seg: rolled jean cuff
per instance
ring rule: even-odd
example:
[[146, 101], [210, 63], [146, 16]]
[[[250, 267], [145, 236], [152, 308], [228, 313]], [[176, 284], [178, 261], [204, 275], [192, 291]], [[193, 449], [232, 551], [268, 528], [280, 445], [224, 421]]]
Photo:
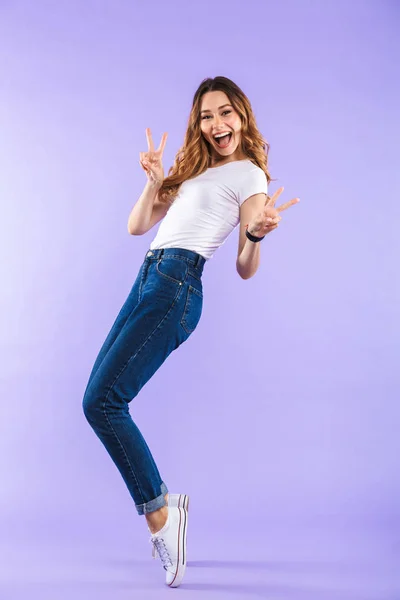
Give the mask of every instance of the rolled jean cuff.
[[140, 505], [136, 505], [136, 508], [139, 515], [143, 515], [148, 513], [153, 512], [161, 508], [167, 504], [164, 496], [168, 493], [168, 489], [164, 482], [162, 482], [160, 487], [161, 491], [160, 495], [154, 499], [146, 503]]

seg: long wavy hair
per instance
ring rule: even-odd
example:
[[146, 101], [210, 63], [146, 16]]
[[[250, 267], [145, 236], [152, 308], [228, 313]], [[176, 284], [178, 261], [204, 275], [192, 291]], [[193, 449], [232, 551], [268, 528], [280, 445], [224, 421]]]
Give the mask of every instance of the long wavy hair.
[[268, 159], [269, 145], [259, 132], [249, 99], [234, 82], [224, 76], [218, 76], [214, 78], [208, 78], [202, 81], [194, 96], [183, 145], [177, 153], [173, 164], [158, 193], [158, 197], [161, 201], [171, 203], [176, 196], [182, 183], [201, 174], [210, 166], [211, 156], [211, 148], [209, 143], [205, 138], [201, 130], [201, 119], [200, 115], [202, 98], [207, 92], [216, 91], [223, 91], [228, 97], [230, 102], [239, 115], [242, 123], [241, 134], [241, 150], [252, 162], [263, 170], [269, 183], [271, 179], [268, 168]]

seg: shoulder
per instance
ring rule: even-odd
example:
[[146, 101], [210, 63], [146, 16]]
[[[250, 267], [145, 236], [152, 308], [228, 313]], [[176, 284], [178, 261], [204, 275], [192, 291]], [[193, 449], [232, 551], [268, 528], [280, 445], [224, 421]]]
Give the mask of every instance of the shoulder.
[[237, 166], [246, 172], [259, 171], [263, 173], [264, 173], [263, 169], [262, 169], [255, 163], [250, 159], [245, 159], [243, 160], [237, 161]]
[[256, 178], [263, 178], [267, 179], [264, 170], [257, 165], [250, 161], [247, 164], [246, 168], [246, 172], [251, 179], [251, 177]]
[[238, 169], [238, 176], [236, 182], [237, 192], [237, 198], [240, 205], [248, 198], [256, 194], [268, 194], [268, 186], [266, 174], [259, 166], [249, 161], [242, 161], [246, 163]]
[[[251, 185], [260, 186], [260, 184], [262, 188], [267, 187], [267, 178], [265, 173], [262, 168], [255, 164], [249, 160], [244, 161], [239, 161], [238, 164], [237, 169], [235, 169], [235, 182], [241, 187], [248, 185], [253, 186]], [[264, 192], [264, 189], [260, 190]]]

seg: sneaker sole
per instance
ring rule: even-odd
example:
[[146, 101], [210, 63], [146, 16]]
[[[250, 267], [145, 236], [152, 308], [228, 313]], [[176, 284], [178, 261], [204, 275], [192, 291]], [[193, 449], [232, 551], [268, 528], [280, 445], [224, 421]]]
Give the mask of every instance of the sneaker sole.
[[182, 507], [178, 507], [180, 515], [180, 521], [178, 531], [178, 558], [176, 571], [173, 580], [167, 585], [170, 587], [178, 587], [181, 583], [183, 579], [185, 573], [186, 567], [186, 549], [187, 527], [188, 515], [187, 510]]

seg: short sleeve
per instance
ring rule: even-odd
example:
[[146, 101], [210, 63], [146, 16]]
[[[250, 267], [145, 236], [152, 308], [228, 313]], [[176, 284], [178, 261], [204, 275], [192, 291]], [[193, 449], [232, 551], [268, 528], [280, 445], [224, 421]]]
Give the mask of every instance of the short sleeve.
[[240, 207], [247, 198], [258, 193], [263, 193], [268, 194], [268, 185], [266, 176], [264, 172], [261, 168], [256, 167], [250, 170], [247, 174], [240, 179], [238, 186], [237, 195]]

